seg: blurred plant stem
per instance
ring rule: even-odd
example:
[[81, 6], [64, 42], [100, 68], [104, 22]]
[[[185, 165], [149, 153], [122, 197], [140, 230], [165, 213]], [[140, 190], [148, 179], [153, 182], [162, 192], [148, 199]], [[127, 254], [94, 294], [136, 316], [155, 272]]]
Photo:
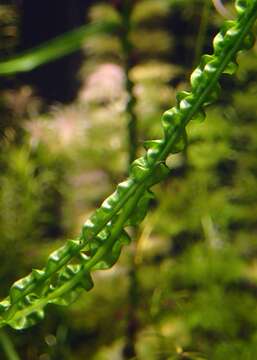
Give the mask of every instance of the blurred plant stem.
[[61, 58], [74, 52], [81, 48], [86, 41], [96, 34], [110, 33], [117, 26], [113, 23], [109, 23], [97, 23], [89, 25], [84, 25], [54, 38], [39, 45], [7, 59], [0, 61], [0, 76], [9, 76], [17, 73], [30, 71], [38, 67], [60, 58]]
[[130, 72], [133, 66], [133, 53], [132, 55], [133, 48], [132, 44], [130, 40], [131, 22], [131, 15], [133, 8], [133, 1], [129, 0], [125, 0], [123, 5], [122, 18], [123, 29], [122, 38], [122, 47], [124, 63], [125, 79], [125, 85], [127, 93], [126, 113], [127, 117], [127, 127], [128, 149], [128, 167], [137, 157], [138, 140], [137, 137], [137, 117], [135, 111], [136, 98], [133, 93], [134, 84], [130, 77]]
[[217, 11], [219, 12], [222, 17], [229, 19], [233, 18], [232, 14], [228, 11], [221, 0], [212, 0], [214, 6]]
[[208, 0], [204, 2], [204, 3], [202, 12], [200, 25], [199, 30], [196, 41], [195, 54], [193, 66], [193, 68], [195, 68], [199, 62], [201, 56], [203, 52], [204, 43], [208, 26], [210, 13], [211, 7], [211, 2], [212, 1]]
[[6, 357], [7, 360], [20, 360], [20, 358], [17, 353], [12, 342], [10, 338], [4, 330], [0, 329], [0, 343], [4, 353], [5, 353]]
[[[124, 0], [122, 5], [122, 35], [121, 39], [123, 55], [125, 78], [125, 84], [127, 95], [126, 111], [127, 121], [127, 138], [128, 160], [128, 171], [131, 164], [137, 157], [138, 145], [137, 122], [137, 116], [135, 111], [136, 99], [133, 92], [134, 84], [130, 77], [130, 72], [133, 66], [133, 46], [130, 40], [131, 22], [131, 16], [133, 9], [134, 1], [128, 0]], [[130, 359], [136, 356], [135, 344], [136, 340], [138, 326], [137, 313], [139, 298], [139, 293], [137, 275], [137, 271], [135, 259], [136, 251], [136, 244], [139, 228], [133, 228], [133, 234], [134, 241], [132, 245], [129, 261], [129, 277], [128, 300], [127, 325], [125, 343], [123, 353], [124, 359]]]

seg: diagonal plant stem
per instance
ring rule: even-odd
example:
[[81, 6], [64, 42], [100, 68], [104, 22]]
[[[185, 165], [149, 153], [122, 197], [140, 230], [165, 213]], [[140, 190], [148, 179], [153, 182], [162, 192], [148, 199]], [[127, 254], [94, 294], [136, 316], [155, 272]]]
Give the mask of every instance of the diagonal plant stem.
[[72, 290], [91, 269], [94, 265], [98, 263], [102, 258], [110, 249], [121, 232], [129, 216], [134, 209], [135, 205], [141, 196], [144, 190], [143, 186], [139, 188], [135, 194], [126, 205], [123, 212], [120, 215], [113, 228], [110, 236], [107, 241], [89, 261], [85, 263], [81, 271], [59, 288], [51, 293], [46, 297], [39, 300], [35, 303], [21, 310], [17, 310], [12, 317], [12, 322], [20, 318], [25, 317], [37, 309], [43, 307], [49, 303], [53, 298], [60, 297], [64, 294]]
[[[215, 101], [218, 95], [218, 81], [223, 73], [234, 73], [236, 69], [235, 59], [237, 52], [253, 45], [253, 38], [250, 31], [257, 17], [257, 0], [247, 1], [238, 0], [236, 3], [239, 16], [238, 20], [226, 22], [220, 33], [214, 38], [214, 54], [203, 56], [199, 66], [193, 73], [191, 77], [192, 93], [181, 92], [177, 96], [177, 106], [164, 113], [162, 120], [164, 131], [163, 139], [145, 143], [148, 150], [144, 156], [134, 161], [130, 168], [130, 179], [123, 183], [118, 185], [116, 192], [106, 199], [102, 205], [85, 224], [81, 235], [78, 240], [68, 242], [65, 246], [51, 254], [44, 269], [35, 271], [29, 276], [17, 282], [11, 287], [10, 296], [0, 303], [0, 326], [9, 325], [18, 329], [30, 326], [44, 316], [43, 309], [49, 303], [58, 301], [67, 304], [72, 300], [65, 298], [83, 287], [88, 290], [91, 288], [90, 281], [90, 274], [100, 262], [104, 263], [99, 268], [105, 269], [111, 267], [118, 258], [119, 254], [115, 249], [116, 244], [121, 248], [124, 229], [130, 222], [134, 225], [142, 220], [134, 217], [141, 213], [146, 214], [148, 202], [142, 200], [147, 199], [149, 188], [154, 184], [161, 181], [170, 171], [165, 165], [165, 159], [171, 153], [179, 151], [185, 144], [185, 128], [189, 121], [193, 119], [203, 120], [205, 116], [203, 110], [207, 105]], [[69, 260], [79, 258], [79, 264], [66, 266]], [[56, 284], [52, 278], [55, 274], [60, 275]], [[89, 250], [89, 255], [83, 256], [81, 250]], [[113, 255], [109, 260], [108, 255]]]
[[5, 352], [6, 358], [8, 360], [20, 360], [20, 358], [14, 347], [14, 346], [10, 338], [7, 334], [3, 329], [0, 329], [0, 343], [2, 347], [4, 354]]
[[117, 24], [113, 23], [97, 23], [89, 25], [84, 25], [54, 38], [35, 47], [14, 56], [0, 61], [0, 76], [9, 76], [17, 73], [30, 71], [49, 62], [53, 61], [64, 56], [72, 53], [78, 50], [82, 47], [86, 40], [99, 33], [113, 32], [117, 28]]
[[232, 15], [228, 9], [224, 6], [222, 1], [220, 0], [212, 0], [213, 4], [216, 9], [221, 15], [222, 16], [228, 19], [232, 18]]

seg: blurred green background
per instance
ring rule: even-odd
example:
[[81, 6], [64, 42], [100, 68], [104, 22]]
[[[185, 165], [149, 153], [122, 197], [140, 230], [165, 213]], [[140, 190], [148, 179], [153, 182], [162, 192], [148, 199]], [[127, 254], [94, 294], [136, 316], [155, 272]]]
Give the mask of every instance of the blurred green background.
[[[221, 82], [222, 90], [219, 103], [208, 108], [206, 121], [202, 124], [192, 123], [188, 127], [189, 143], [185, 152], [169, 157], [168, 164], [172, 170], [169, 179], [154, 188], [155, 196], [150, 212], [136, 232], [134, 245], [125, 248], [119, 261], [111, 270], [94, 273], [95, 289], [82, 295], [71, 307], [49, 306], [45, 320], [30, 329], [22, 331], [4, 330], [0, 335], [0, 360], [119, 360], [123, 359], [160, 360], [182, 359], [253, 360], [257, 358], [257, 156], [257, 44], [254, 48], [238, 57], [239, 68], [235, 77], [224, 76]], [[129, 160], [128, 119], [133, 115], [137, 123], [137, 155], [143, 153], [143, 140], [162, 137], [160, 117], [163, 111], [174, 105], [176, 91], [189, 89], [189, 75], [203, 53], [211, 53], [211, 40], [227, 16], [235, 16], [232, 0], [224, 2], [227, 10], [214, 8], [212, 1], [188, 0], [131, 0], [129, 45], [126, 49], [120, 32], [95, 32], [80, 42], [80, 50], [26, 73], [0, 77], [0, 297], [5, 297], [12, 282], [25, 275], [34, 267], [41, 268], [50, 252], [78, 234], [84, 221], [126, 175]], [[124, 1], [2, 1], [0, 7], [0, 52], [2, 60], [79, 26], [108, 21], [115, 24], [122, 21]], [[6, 344], [16, 349], [17, 354], [6, 351]], [[132, 110], [127, 104], [132, 95]], [[128, 76], [132, 90], [128, 89]]]

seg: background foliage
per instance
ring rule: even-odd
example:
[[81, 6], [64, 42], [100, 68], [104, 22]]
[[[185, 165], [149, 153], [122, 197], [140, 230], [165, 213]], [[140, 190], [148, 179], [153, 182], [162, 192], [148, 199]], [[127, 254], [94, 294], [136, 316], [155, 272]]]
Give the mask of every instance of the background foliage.
[[[222, 84], [222, 100], [218, 105], [210, 106], [205, 124], [190, 124], [188, 147], [183, 154], [173, 155], [169, 160], [173, 175], [164, 183], [156, 187], [157, 198], [152, 204], [150, 213], [139, 230], [135, 248], [124, 249], [121, 259], [111, 271], [94, 273], [96, 287], [90, 294], [85, 293], [70, 308], [50, 307], [45, 321], [31, 329], [15, 333], [9, 329], [7, 333], [22, 358], [30, 360], [79, 359], [105, 360], [126, 358], [124, 347], [127, 342], [130, 310], [131, 306], [130, 285], [131, 256], [134, 256], [137, 285], [137, 302], [133, 309], [135, 320], [135, 349], [137, 359], [254, 359], [257, 349], [256, 314], [257, 272], [256, 252], [257, 210], [257, 159], [256, 103], [257, 87], [257, 45], [251, 51], [240, 56], [238, 73], [233, 79], [225, 78]], [[40, 90], [16, 76], [3, 81], [1, 88], [0, 229], [1, 297], [5, 296], [10, 283], [24, 275], [32, 268], [43, 266], [46, 255], [69, 238], [77, 234], [83, 221], [126, 174], [128, 157], [126, 102], [128, 95], [125, 88], [124, 55], [118, 34], [96, 34], [83, 46], [84, 60], [77, 72], [81, 85], [75, 100], [67, 104], [49, 102], [40, 95]], [[134, 84], [133, 91], [136, 101], [135, 109], [138, 122], [138, 154], [142, 151], [140, 147], [145, 139], [161, 137], [160, 113], [175, 103], [175, 91], [188, 87], [188, 75], [202, 52], [210, 51], [210, 40], [223, 20], [210, 4], [205, 5], [200, 1], [141, 1], [136, 2], [133, 13], [134, 28], [131, 35], [130, 64], [129, 74]], [[19, 20], [22, 15], [16, 6], [0, 5], [0, 19], [1, 51], [3, 55], [14, 52], [20, 41]], [[85, 16], [89, 23], [102, 19], [116, 22], [119, 1], [95, 2]], [[225, 5], [233, 13], [232, 2]], [[6, 359], [6, 354], [0, 349], [1, 358]]]

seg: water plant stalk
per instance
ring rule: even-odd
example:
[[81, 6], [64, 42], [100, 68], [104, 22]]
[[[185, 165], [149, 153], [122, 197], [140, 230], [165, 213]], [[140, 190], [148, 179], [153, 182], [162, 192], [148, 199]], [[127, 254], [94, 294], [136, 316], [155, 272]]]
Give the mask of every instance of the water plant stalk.
[[[123, 0], [121, 16], [123, 29], [121, 39], [124, 65], [125, 79], [125, 84], [127, 95], [126, 111], [127, 123], [128, 161], [128, 173], [132, 163], [137, 158], [138, 144], [138, 133], [137, 129], [138, 121], [135, 108], [136, 102], [136, 98], [134, 94], [134, 83], [131, 78], [130, 74], [133, 67], [133, 45], [130, 39], [131, 34], [132, 22], [131, 18], [135, 1], [131, 0]], [[128, 269], [128, 307], [126, 317], [127, 318], [126, 325], [126, 331], [125, 342], [123, 350], [123, 355], [124, 359], [130, 359], [136, 356], [135, 345], [138, 325], [137, 314], [138, 303], [139, 301], [138, 296], [139, 288], [138, 290], [137, 271], [135, 260], [135, 248], [138, 236], [138, 227], [134, 226], [132, 234], [134, 241], [130, 249]]]
[[169, 174], [170, 170], [164, 162], [169, 154], [181, 151], [186, 145], [186, 125], [192, 120], [202, 122], [205, 118], [204, 108], [218, 99], [220, 91], [219, 80], [223, 73], [234, 74], [237, 68], [236, 56], [239, 51], [251, 48], [255, 40], [251, 30], [257, 17], [257, 0], [236, 0], [236, 9], [239, 17], [233, 21], [227, 21], [214, 39], [214, 50], [212, 55], [203, 55], [199, 65], [191, 75], [191, 92], [182, 91], [177, 94], [177, 105], [162, 115], [163, 138], [159, 140], [152, 140], [145, 142], [146, 152], [144, 156], [134, 161], [130, 166], [129, 179], [118, 185], [116, 191], [104, 201], [100, 208], [86, 221], [79, 237], [74, 240], [70, 240], [62, 247], [50, 255], [45, 266], [42, 270], [34, 269], [30, 275], [14, 283], [10, 290], [9, 296], [0, 303], [0, 327], [8, 325], [16, 329], [21, 329], [31, 326], [44, 317], [44, 308], [50, 303], [66, 305], [74, 301], [83, 289], [90, 290], [93, 284], [90, 274], [92, 271], [110, 268], [118, 260], [122, 246], [130, 242], [130, 238], [126, 231], [127, 226], [137, 226], [142, 220], [146, 214], [153, 195], [150, 190], [153, 185], [159, 182]]

